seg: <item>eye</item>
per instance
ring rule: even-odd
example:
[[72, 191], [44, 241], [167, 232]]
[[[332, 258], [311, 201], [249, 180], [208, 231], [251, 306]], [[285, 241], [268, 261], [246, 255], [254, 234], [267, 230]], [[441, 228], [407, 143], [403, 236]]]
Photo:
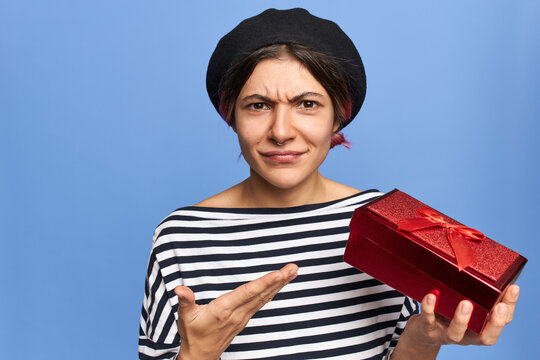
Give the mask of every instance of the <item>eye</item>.
[[306, 109], [311, 110], [315, 109], [320, 105], [315, 101], [308, 100], [304, 100], [299, 103], [299, 107], [303, 109]]
[[269, 109], [269, 106], [265, 103], [259, 102], [257, 103], [252, 103], [248, 105], [248, 109], [253, 110], [260, 111]]

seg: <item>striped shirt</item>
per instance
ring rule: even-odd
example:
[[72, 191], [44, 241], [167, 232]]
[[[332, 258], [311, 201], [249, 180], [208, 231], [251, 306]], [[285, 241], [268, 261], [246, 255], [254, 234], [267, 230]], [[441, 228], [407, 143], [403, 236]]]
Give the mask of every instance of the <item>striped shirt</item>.
[[274, 299], [257, 312], [222, 355], [222, 359], [382, 359], [395, 346], [408, 318], [419, 310], [416, 302], [343, 262], [343, 255], [349, 233], [348, 225], [354, 209], [381, 195], [377, 190], [369, 190], [343, 199], [324, 203], [285, 208], [230, 209], [226, 208], [186, 207], [174, 211], [156, 228], [148, 267], [140, 326], [139, 349], [140, 359], [174, 359], [179, 349], [180, 339], [177, 330], [177, 316], [178, 300], [174, 292], [175, 286], [184, 285], [193, 289], [198, 304], [205, 304], [245, 283], [290, 263], [299, 265], [298, 276], [277, 294]]

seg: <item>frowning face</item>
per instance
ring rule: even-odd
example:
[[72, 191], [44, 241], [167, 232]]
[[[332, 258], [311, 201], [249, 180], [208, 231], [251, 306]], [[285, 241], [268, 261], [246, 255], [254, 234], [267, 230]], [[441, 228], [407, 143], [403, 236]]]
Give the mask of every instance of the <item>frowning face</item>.
[[324, 160], [330, 148], [331, 138], [338, 126], [334, 121], [334, 113], [332, 101], [325, 89], [297, 59], [289, 55], [283, 55], [276, 59], [265, 59], [258, 64], [240, 92], [235, 107], [235, 123], [234, 128], [238, 136], [242, 154], [251, 168], [251, 177], [262, 180], [272, 186], [281, 189], [291, 189], [317, 178], [319, 167]]

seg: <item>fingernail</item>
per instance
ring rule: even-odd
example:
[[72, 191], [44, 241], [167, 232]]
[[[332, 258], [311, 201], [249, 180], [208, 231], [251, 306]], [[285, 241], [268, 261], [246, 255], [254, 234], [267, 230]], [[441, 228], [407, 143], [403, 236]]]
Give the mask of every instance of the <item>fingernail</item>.
[[293, 269], [292, 267], [289, 271], [289, 275], [288, 273], [289, 278], [293, 277], [297, 275], [297, 269], [293, 267]]
[[427, 300], [429, 305], [436, 305], [437, 302], [439, 298], [440, 293], [439, 290], [435, 289], [431, 291], [430, 292], [429, 294], [433, 296], [429, 296]]
[[469, 302], [467, 301], [462, 304], [461, 311], [463, 315], [469, 315], [471, 313], [472, 309], [472, 304]]
[[499, 305], [497, 309], [497, 315], [501, 318], [506, 318], [507, 312], [508, 310], [506, 305], [502, 304], [503, 305]]
[[516, 286], [512, 288], [512, 292], [511, 293], [513, 300], [516, 300], [518, 298], [519, 294], [519, 289], [520, 291], [519, 287]]

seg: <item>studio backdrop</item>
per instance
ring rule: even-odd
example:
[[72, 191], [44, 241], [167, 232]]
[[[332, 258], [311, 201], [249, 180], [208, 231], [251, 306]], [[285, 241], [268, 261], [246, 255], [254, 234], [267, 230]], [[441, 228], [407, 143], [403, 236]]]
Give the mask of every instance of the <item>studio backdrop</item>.
[[218, 116], [206, 94], [205, 77], [208, 60], [219, 38], [242, 20], [269, 8], [305, 7], [314, 14], [337, 22], [355, 43], [363, 59], [367, 75], [367, 99], [358, 116], [344, 131], [353, 148], [333, 148], [320, 171], [326, 176], [359, 189], [401, 189], [526, 256], [530, 260], [517, 283], [523, 288], [514, 319], [494, 347], [444, 347], [439, 359], [531, 359], [537, 356], [540, 292], [537, 279], [539, 274], [540, 172], [540, 2], [531, 0], [427, 1], [118, 1], [4, 0], [0, 2], [0, 310], [0, 359], [135, 359], [147, 261], [154, 227], [173, 209], [195, 203], [245, 179], [250, 171], [241, 157], [235, 134]]

